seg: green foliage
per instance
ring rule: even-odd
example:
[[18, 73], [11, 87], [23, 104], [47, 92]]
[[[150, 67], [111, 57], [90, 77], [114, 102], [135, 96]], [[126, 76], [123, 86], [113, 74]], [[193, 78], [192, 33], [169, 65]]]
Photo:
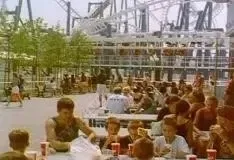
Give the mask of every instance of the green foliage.
[[0, 26], [2, 27], [0, 30], [10, 35], [10, 49], [11, 54], [14, 54], [12, 62], [16, 65], [25, 65], [38, 67], [49, 68], [61, 68], [76, 67], [89, 64], [93, 57], [92, 46], [88, 37], [84, 34], [78, 31], [74, 32], [74, 33], [71, 37], [70, 41], [68, 41], [64, 32], [64, 31], [59, 24], [48, 29], [48, 25], [44, 22], [42, 18], [38, 18], [32, 22], [26, 20], [23, 25], [19, 25], [18, 29], [14, 31], [13, 29], [14, 23], [12, 22], [11, 24], [5, 25], [6, 17], [0, 14]]
[[79, 31], [75, 31], [71, 38], [69, 45], [69, 52], [71, 59], [72, 57], [71, 61], [75, 66], [82, 65], [89, 65], [93, 59], [94, 58], [92, 45], [91, 41], [90, 41], [88, 36]]

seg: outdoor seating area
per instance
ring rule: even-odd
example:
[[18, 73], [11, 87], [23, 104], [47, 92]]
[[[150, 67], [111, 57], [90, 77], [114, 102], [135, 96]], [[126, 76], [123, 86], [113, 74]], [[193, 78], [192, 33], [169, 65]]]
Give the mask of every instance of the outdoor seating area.
[[230, 0], [97, 0], [93, 1], [79, 0], [0, 0], [0, 136], [0, 160], [234, 160], [234, 3]]

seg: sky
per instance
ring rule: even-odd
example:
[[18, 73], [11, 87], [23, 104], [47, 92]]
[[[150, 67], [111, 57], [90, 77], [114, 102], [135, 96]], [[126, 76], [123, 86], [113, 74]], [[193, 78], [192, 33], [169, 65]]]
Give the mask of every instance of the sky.
[[[66, 12], [54, 1], [56, 0], [31, 0], [31, 2], [33, 14], [34, 19], [38, 17], [42, 17], [45, 21], [47, 23], [50, 25], [55, 25], [59, 22], [65, 29], [66, 23]], [[70, 0], [72, 4], [72, 8], [73, 8], [82, 16], [86, 16], [87, 14], [88, 2], [99, 2], [102, 0]], [[216, 16], [216, 26], [224, 28], [226, 24], [226, 9], [223, 9], [221, 13], [217, 18]], [[26, 0], [23, 0], [23, 6], [21, 18], [25, 19], [29, 18], [28, 17], [27, 7]], [[7, 8], [10, 10], [14, 9], [18, 2], [18, 0], [7, 0]], [[177, 13], [176, 9], [172, 8], [171, 8], [168, 16], [173, 18], [169, 18], [169, 20], [174, 18], [175, 19], [177, 15]], [[196, 8], [198, 9], [202, 9], [204, 8], [204, 4], [197, 4]], [[155, 15], [160, 15], [156, 12], [154, 12]], [[151, 23], [151, 25], [157, 25], [152, 23]], [[1, 3], [2, 0], [0, 0]], [[116, 0], [119, 1], [121, 0]], [[157, 28], [158, 24], [156, 27]]]

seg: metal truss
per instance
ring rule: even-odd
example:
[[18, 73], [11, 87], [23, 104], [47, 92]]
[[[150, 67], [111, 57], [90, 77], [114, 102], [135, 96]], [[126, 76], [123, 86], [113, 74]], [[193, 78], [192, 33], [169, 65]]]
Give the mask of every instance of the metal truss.
[[[116, 25], [118, 26], [125, 23], [128, 21], [136, 19], [136, 12], [143, 9], [147, 9], [148, 7], [147, 13], [148, 11], [149, 16], [159, 24], [161, 23], [166, 24], [168, 23], [168, 13], [171, 7], [182, 4], [190, 3], [192, 4], [198, 2], [210, 2], [210, 0], [192, 0], [188, 1], [182, 0], [150, 0], [143, 2], [138, 1], [140, 0], [136, 0], [136, 5], [132, 6], [130, 6], [126, 9], [125, 10], [121, 10], [118, 12], [114, 14], [101, 18], [94, 20], [93, 18], [83, 19], [79, 26], [81, 30], [83, 30], [88, 34], [92, 35], [97, 34], [101, 32], [107, 28], [107, 24]], [[216, 3], [214, 7], [214, 14], [213, 18], [215, 18], [223, 9], [223, 4], [219, 3]], [[192, 7], [192, 11], [191, 13], [194, 18], [197, 18], [197, 10], [193, 4]], [[162, 14], [160, 18], [157, 18], [153, 12], [158, 10], [162, 10]], [[107, 0], [102, 3], [106, 3], [105, 7], [109, 6], [112, 2], [111, 0]], [[91, 15], [100, 12], [100, 7], [98, 7]], [[135, 26], [135, 32], [136, 32], [140, 31], [139, 26]], [[129, 16], [125, 17], [127, 18], [123, 20], [120, 18], [126, 15], [126, 14]], [[196, 21], [192, 21], [190, 25], [194, 25]]]
[[[67, 11], [67, 2], [64, 0], [54, 0], [66, 13]], [[75, 9], [71, 8], [71, 16], [77, 18], [82, 18], [82, 17]]]

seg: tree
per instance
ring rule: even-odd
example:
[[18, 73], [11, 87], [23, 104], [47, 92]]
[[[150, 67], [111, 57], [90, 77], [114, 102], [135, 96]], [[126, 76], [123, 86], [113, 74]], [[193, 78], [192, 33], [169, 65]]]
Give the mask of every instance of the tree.
[[69, 49], [70, 61], [78, 70], [78, 72], [81, 67], [87, 67], [92, 61], [94, 57], [93, 52], [92, 44], [88, 36], [78, 30], [74, 32], [71, 38], [69, 45]]

